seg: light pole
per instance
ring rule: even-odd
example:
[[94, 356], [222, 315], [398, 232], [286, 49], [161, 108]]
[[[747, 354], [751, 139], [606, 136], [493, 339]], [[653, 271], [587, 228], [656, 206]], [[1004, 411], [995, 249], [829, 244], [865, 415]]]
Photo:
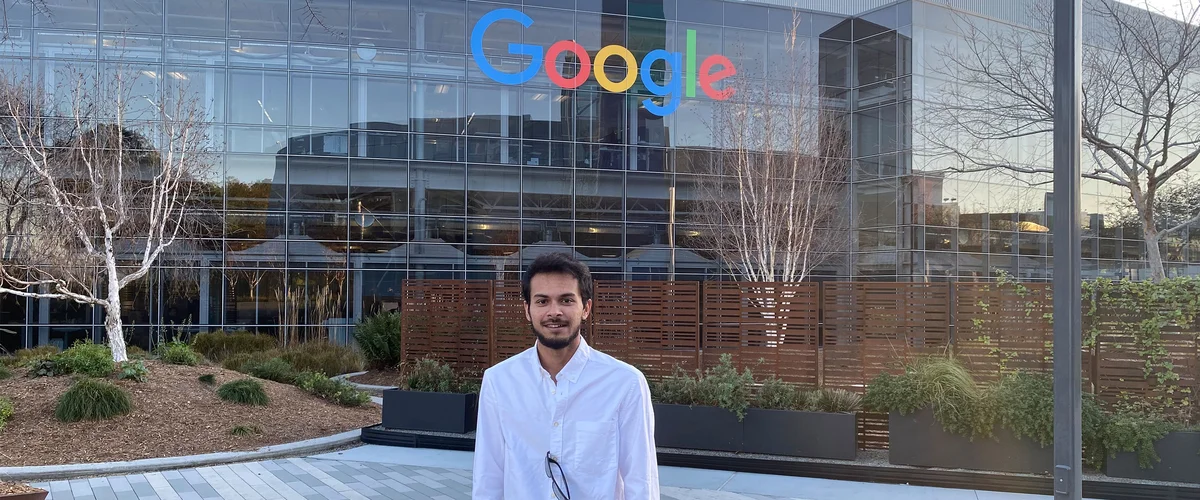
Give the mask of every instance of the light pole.
[[1080, 179], [1082, 44], [1082, 0], [1054, 0], [1054, 125], [1053, 129], [1054, 163], [1054, 272], [1053, 276], [1054, 396], [1054, 494], [1056, 500], [1082, 500], [1081, 345], [1081, 278]]

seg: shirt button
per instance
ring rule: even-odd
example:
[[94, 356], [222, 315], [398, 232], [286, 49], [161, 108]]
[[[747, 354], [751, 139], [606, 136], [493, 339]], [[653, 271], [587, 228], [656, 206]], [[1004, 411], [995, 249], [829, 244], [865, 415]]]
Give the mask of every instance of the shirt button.
[[554, 422], [554, 427], [558, 427], [559, 426], [559, 422]]

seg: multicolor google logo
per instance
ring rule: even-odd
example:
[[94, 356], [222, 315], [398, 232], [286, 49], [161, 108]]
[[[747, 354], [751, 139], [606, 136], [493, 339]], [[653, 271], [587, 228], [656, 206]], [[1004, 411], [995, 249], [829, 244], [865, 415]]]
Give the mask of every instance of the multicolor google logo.
[[[666, 98], [661, 106], [650, 99], [642, 100], [646, 109], [657, 116], [668, 116], [678, 108], [681, 97], [695, 98], [697, 85], [709, 97], [716, 100], [727, 100], [735, 93], [733, 88], [715, 89], [714, 84], [737, 73], [730, 59], [718, 54], [710, 55], [701, 62], [697, 74], [696, 55], [696, 31], [688, 29], [686, 35], [687, 54], [657, 49], [650, 51], [639, 65], [631, 51], [626, 47], [614, 44], [603, 47], [596, 53], [594, 62], [584, 47], [572, 40], [559, 40], [547, 48], [531, 44], [509, 43], [509, 54], [529, 56], [533, 59], [528, 67], [516, 73], [502, 72], [492, 66], [483, 53], [483, 40], [486, 30], [495, 23], [502, 21], [514, 21], [529, 29], [534, 20], [518, 10], [503, 8], [486, 13], [474, 26], [470, 40], [472, 55], [479, 69], [488, 77], [501, 84], [518, 85], [531, 80], [544, 66], [550, 81], [563, 89], [577, 89], [593, 76], [601, 87], [610, 92], [621, 93], [631, 88], [640, 76], [643, 86], [654, 95]], [[565, 52], [573, 54], [579, 63], [579, 73], [570, 78], [564, 77], [556, 65], [557, 58]], [[612, 81], [603, 69], [611, 57], [622, 59], [625, 65], [625, 76], [618, 81]], [[657, 61], [666, 61], [672, 76], [665, 85], [652, 81], [651, 68]]]

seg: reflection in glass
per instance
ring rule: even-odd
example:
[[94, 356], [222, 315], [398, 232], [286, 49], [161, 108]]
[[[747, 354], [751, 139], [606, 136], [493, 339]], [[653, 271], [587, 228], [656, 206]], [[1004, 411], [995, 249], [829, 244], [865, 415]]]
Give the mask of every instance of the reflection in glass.
[[298, 156], [291, 156], [288, 160], [289, 198], [289, 210], [295, 210], [343, 213], [347, 211], [347, 163], [346, 159]]
[[301, 126], [313, 126], [345, 129], [349, 127], [347, 105], [349, 101], [348, 78], [343, 75], [330, 75], [310, 73], [292, 73], [291, 91], [292, 97], [291, 124]]
[[469, 165], [467, 169], [467, 214], [477, 216], [504, 217], [515, 217], [519, 215], [520, 207], [521, 179], [519, 169], [507, 166]]
[[235, 0], [229, 4], [229, 31], [231, 36], [237, 36], [247, 39], [272, 40], [287, 40], [289, 28], [288, 20], [291, 13], [288, 0], [257, 0], [249, 2]]
[[572, 171], [568, 169], [525, 167], [521, 169], [522, 205], [522, 213], [523, 217], [570, 219], [572, 211]]

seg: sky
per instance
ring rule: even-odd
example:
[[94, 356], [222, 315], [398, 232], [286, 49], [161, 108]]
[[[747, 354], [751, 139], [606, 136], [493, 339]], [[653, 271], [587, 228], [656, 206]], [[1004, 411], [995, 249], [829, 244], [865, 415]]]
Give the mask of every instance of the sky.
[[1149, 3], [1151, 10], [1157, 10], [1173, 17], [1179, 18], [1182, 10], [1180, 7], [1185, 4], [1189, 7], [1195, 6], [1197, 0], [1117, 0], [1124, 3], [1142, 7]]

